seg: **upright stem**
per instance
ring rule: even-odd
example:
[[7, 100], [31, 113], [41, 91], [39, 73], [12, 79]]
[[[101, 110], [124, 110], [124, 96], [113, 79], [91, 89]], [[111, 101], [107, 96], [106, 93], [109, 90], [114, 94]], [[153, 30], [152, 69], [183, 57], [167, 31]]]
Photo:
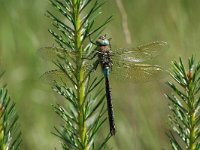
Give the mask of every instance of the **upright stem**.
[[189, 84], [188, 93], [189, 101], [190, 113], [189, 111], [190, 121], [190, 137], [188, 138], [190, 138], [189, 142], [190, 140], [189, 146], [189, 150], [194, 150], [195, 148], [195, 142], [194, 144], [195, 138], [195, 119], [194, 104], [194, 94], [192, 90], [192, 85], [194, 84], [190, 83]]
[[73, 0], [74, 7], [74, 11], [75, 29], [75, 46], [77, 51], [79, 51], [79, 53], [77, 61], [77, 78], [78, 84], [77, 91], [77, 95], [79, 106], [79, 112], [78, 116], [79, 124], [79, 133], [81, 141], [82, 146], [84, 146], [84, 150], [88, 150], [89, 148], [87, 141], [86, 122], [84, 115], [85, 107], [85, 105], [83, 104], [85, 96], [84, 76], [84, 71], [82, 67], [82, 51], [83, 51], [81, 43], [81, 18], [79, 12], [78, 0]]

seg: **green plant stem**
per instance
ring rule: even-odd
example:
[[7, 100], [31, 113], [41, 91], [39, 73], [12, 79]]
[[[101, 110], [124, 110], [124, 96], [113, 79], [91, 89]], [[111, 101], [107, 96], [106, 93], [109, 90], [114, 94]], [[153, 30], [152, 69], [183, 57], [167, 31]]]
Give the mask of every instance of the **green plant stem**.
[[[101, 85], [102, 79], [94, 76], [90, 76], [93, 70], [94, 65], [95, 65], [93, 61], [89, 62], [90, 55], [94, 54], [97, 51], [92, 47], [90, 42], [82, 43], [92, 34], [96, 36], [100, 34], [101, 31], [110, 20], [110, 17], [101, 25], [96, 28], [93, 26], [97, 15], [99, 14], [99, 10], [103, 3], [98, 0], [93, 1], [91, 0], [50, 0], [52, 6], [65, 17], [68, 22], [67, 23], [63, 22], [53, 14], [47, 10], [47, 16], [53, 20], [52, 25], [58, 29], [59, 34], [50, 29], [49, 31], [61, 48], [42, 48], [40, 52], [46, 58], [54, 63], [58, 68], [58, 70], [52, 70], [44, 74], [42, 78], [45, 79], [50, 79], [50, 83], [52, 87], [58, 94], [62, 96], [71, 104], [68, 110], [59, 105], [53, 106], [55, 111], [62, 119], [65, 125], [62, 125], [60, 130], [55, 128], [56, 132], [55, 135], [62, 139], [62, 146], [64, 150], [75, 149], [73, 150], [105, 149], [106, 144], [110, 137], [111, 136], [106, 137], [101, 143], [95, 144], [95, 138], [100, 128], [106, 120], [104, 114], [104, 97], [98, 89], [102, 89]], [[86, 69], [88, 65], [84, 63], [90, 63], [93, 67]], [[53, 57], [49, 59], [49, 50]], [[93, 115], [94, 121], [88, 120]]]
[[77, 61], [78, 83], [78, 88], [77, 92], [79, 105], [79, 112], [78, 116], [79, 122], [79, 133], [81, 140], [82, 145], [84, 145], [84, 150], [88, 150], [89, 148], [88, 144], [87, 143], [86, 121], [84, 116], [85, 106], [83, 103], [84, 102], [85, 94], [84, 77], [84, 71], [82, 67], [82, 52], [83, 50], [81, 46], [81, 29], [80, 31], [81, 25], [81, 20], [79, 12], [78, 3], [77, 5], [78, 1], [76, 0], [74, 0], [73, 3], [75, 7], [74, 8], [75, 26], [75, 46], [79, 53]]
[[189, 84], [188, 93], [189, 101], [190, 113], [189, 111], [190, 121], [190, 135], [189, 140], [190, 138], [189, 143], [190, 141], [189, 146], [189, 150], [195, 150], [195, 113], [194, 109], [195, 111], [194, 104], [194, 93], [192, 89], [192, 85], [194, 84], [190, 83]]

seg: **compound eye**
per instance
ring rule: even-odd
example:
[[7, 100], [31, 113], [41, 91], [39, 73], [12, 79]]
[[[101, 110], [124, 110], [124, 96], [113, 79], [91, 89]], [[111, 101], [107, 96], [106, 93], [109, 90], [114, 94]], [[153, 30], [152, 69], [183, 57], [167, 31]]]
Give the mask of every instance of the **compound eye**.
[[109, 45], [109, 41], [107, 40], [97, 40], [96, 43], [97, 46], [108, 46]]
[[107, 40], [103, 40], [102, 43], [102, 45], [108, 46], [109, 45], [109, 41]]

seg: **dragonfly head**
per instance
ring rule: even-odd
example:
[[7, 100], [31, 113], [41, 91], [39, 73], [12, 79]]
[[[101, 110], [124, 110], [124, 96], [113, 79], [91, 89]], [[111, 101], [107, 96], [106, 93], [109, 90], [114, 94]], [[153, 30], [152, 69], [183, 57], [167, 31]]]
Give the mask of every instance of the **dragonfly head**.
[[98, 46], [109, 46], [110, 45], [110, 41], [105, 37], [107, 36], [101, 36], [97, 39], [96, 44]]

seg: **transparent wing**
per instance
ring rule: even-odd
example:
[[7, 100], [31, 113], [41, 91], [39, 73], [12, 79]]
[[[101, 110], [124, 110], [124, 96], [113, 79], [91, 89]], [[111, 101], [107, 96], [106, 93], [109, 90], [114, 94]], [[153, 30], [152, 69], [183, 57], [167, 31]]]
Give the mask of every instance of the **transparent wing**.
[[154, 57], [155, 57], [168, 48], [168, 44], [166, 42], [162, 41], [156, 41], [143, 45], [139, 46], [135, 48], [125, 49], [119, 49], [113, 52], [113, 54], [112, 59], [115, 60], [125, 61], [132, 62], [142, 62], [153, 58]]
[[65, 49], [56, 47], [46, 47], [39, 49], [38, 52], [41, 57], [46, 60], [51, 61], [57, 61], [57, 60], [61, 58], [59, 57], [65, 57], [70, 56], [72, 58], [76, 57], [78, 54], [77, 52], [73, 51], [69, 51]]
[[[55, 47], [44, 47], [38, 50], [38, 54], [44, 59], [50, 61], [56, 61], [62, 57], [66, 57], [64, 58], [70, 57], [70, 59], [75, 59], [78, 55], [79, 57], [79, 55], [78, 51], [71, 51], [63, 48]], [[82, 57], [83, 59], [87, 59], [93, 55], [94, 55], [94, 51], [90, 52], [88, 50], [89, 46], [85, 48], [87, 50], [84, 52], [82, 52]]]
[[54, 86], [58, 84], [61, 85], [65, 85], [72, 84], [72, 83], [67, 75], [61, 70], [57, 69], [58, 70], [52, 70], [44, 73], [40, 78], [44, 83], [47, 83], [51, 85], [52, 86]]
[[[69, 51], [65, 49], [56, 47], [46, 47], [42, 48], [38, 50], [38, 54], [45, 60], [49, 61], [56, 62], [63, 64], [69, 65], [70, 61], [68, 60], [70, 59], [73, 61], [71, 62], [76, 62], [76, 57], [79, 55], [78, 52], [74, 51]], [[92, 63], [96, 60], [88, 60], [88, 57], [94, 53], [89, 54], [86, 52], [84, 52], [82, 53], [84, 62], [83, 69], [86, 71], [91, 70], [93, 68], [93, 64]]]
[[112, 76], [119, 77], [122, 79], [126, 79], [136, 83], [145, 82], [155, 79], [163, 73], [164, 73], [164, 71], [161, 67], [157, 65], [143, 64], [133, 64], [129, 63], [125, 64], [121, 63], [117, 63], [119, 64], [114, 64], [113, 69], [111, 73]]

